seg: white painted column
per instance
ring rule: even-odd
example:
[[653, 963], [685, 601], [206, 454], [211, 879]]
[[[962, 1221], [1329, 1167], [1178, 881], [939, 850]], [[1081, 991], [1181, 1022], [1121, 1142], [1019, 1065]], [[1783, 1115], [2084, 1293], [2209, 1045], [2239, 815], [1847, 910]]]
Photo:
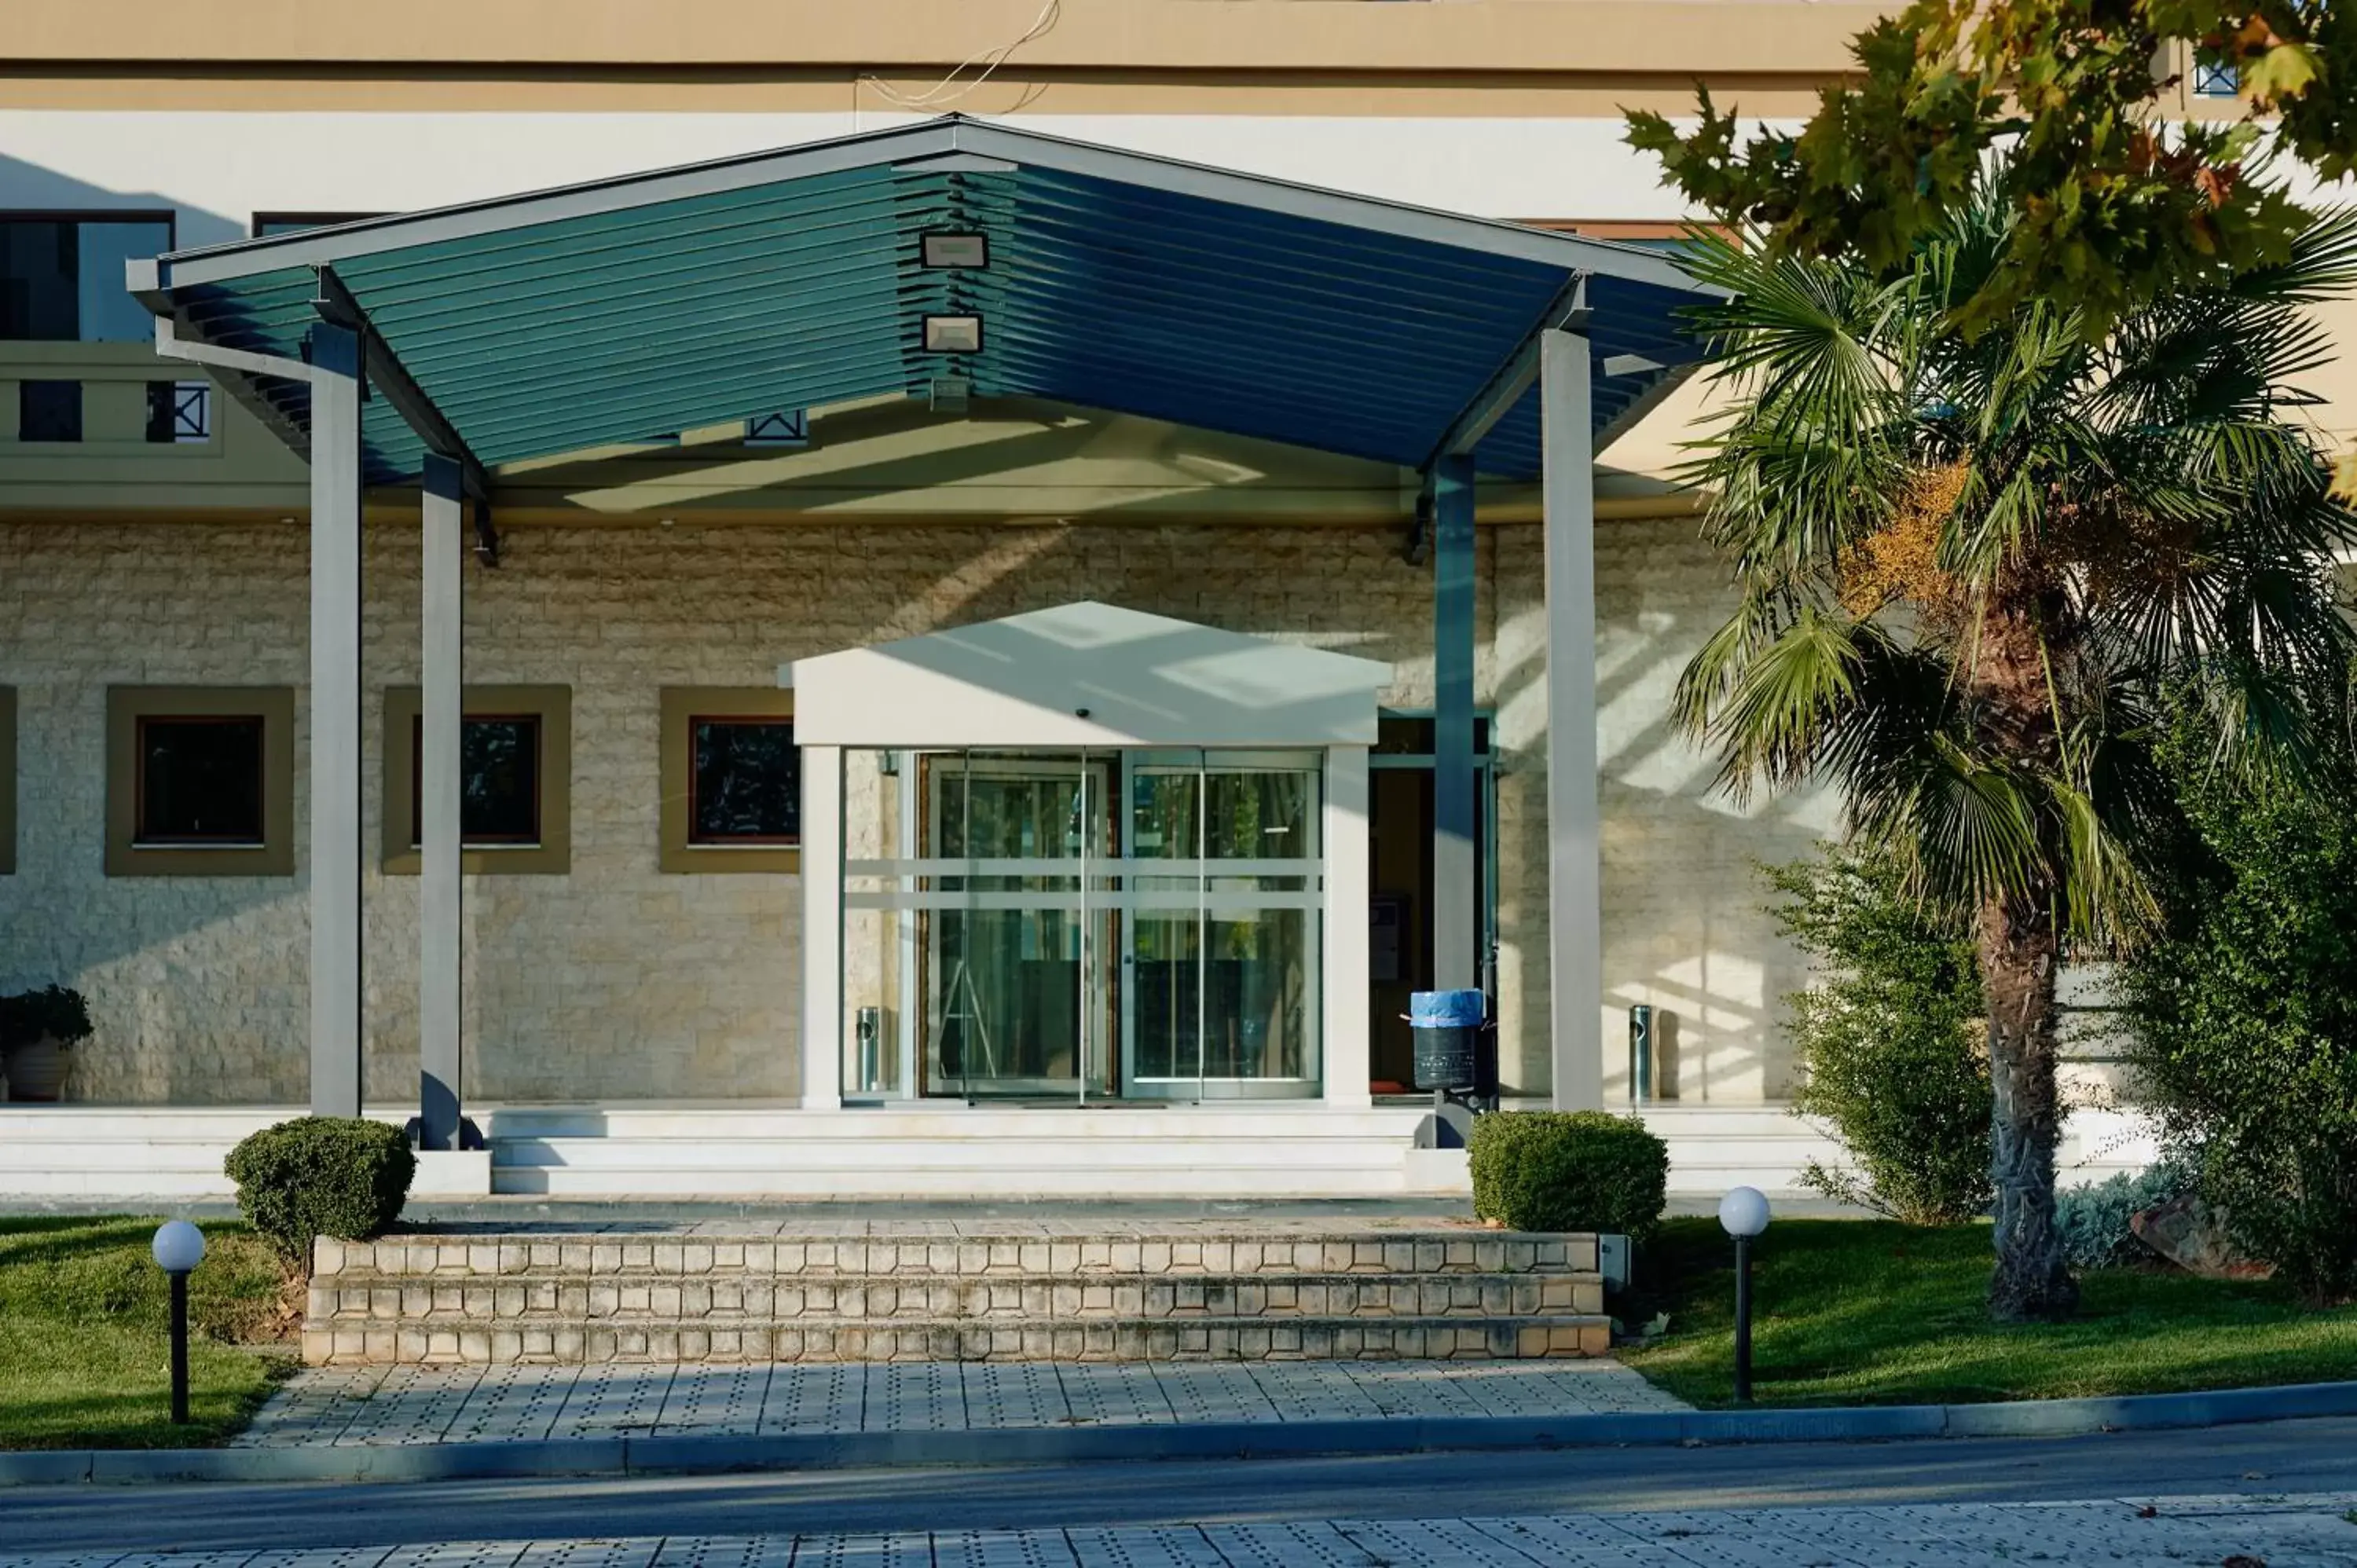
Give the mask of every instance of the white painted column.
[[1371, 1031], [1370, 925], [1371, 903], [1369, 752], [1365, 746], [1334, 746], [1326, 754], [1325, 799], [1321, 827], [1326, 866], [1321, 984], [1324, 1102], [1340, 1109], [1370, 1106]]
[[420, 1147], [431, 1151], [457, 1150], [462, 1106], [461, 972], [462, 597], [465, 552], [462, 478], [459, 464], [444, 456], [427, 456], [422, 506], [421, 729], [419, 737], [421, 841], [420, 889]]
[[1549, 872], [1550, 1020], [1554, 1103], [1558, 1110], [1602, 1108], [1601, 866], [1595, 650], [1594, 499], [1589, 343], [1571, 331], [1550, 330], [1542, 335], [1540, 376], [1544, 464], [1543, 484], [1546, 650]]
[[346, 328], [322, 323], [311, 330], [310, 513], [309, 862], [310, 1106], [314, 1116], [358, 1117], [362, 1109], [362, 767], [361, 457], [361, 365], [358, 335]]
[[805, 1109], [836, 1110], [842, 1107], [843, 1014], [842, 919], [843, 874], [843, 748], [834, 746], [805, 746], [802, 751], [801, 811], [802, 976], [800, 1042], [802, 1103]]

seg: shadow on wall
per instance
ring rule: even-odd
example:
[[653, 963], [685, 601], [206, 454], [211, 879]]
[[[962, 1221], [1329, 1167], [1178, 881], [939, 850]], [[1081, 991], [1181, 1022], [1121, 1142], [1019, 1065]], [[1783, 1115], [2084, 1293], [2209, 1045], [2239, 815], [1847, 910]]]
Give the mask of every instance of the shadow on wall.
[[[1599, 521], [1597, 532], [1598, 724], [1604, 871], [1604, 1096], [1607, 1105], [1627, 1101], [1626, 1007], [1648, 1002], [1674, 1033], [1656, 1057], [1656, 1097], [1746, 1102], [1789, 1094], [1793, 1066], [1777, 1020], [1782, 995], [1805, 983], [1804, 959], [1775, 932], [1758, 865], [1803, 855], [1835, 828], [1834, 802], [1817, 790], [1758, 800], [1741, 809], [1715, 787], [1717, 760], [1676, 728], [1669, 702], [1678, 673], [1731, 603], [1725, 570], [1700, 538], [1695, 519]], [[1520, 650], [1502, 660], [1496, 685], [1501, 733], [1501, 794], [1520, 790], [1521, 874], [1544, 900], [1543, 641], [1501, 626], [1500, 648]], [[1544, 1018], [1547, 957], [1534, 932], [1515, 958], [1524, 1019]], [[1546, 1033], [1525, 1025], [1525, 1076], [1538, 1086]], [[1538, 615], [1535, 587], [1523, 604], [1505, 606], [1500, 618]], [[1524, 574], [1501, 562], [1501, 595]]]
[[91, 209], [173, 209], [176, 213], [176, 247], [184, 248], [224, 242], [247, 237], [247, 221], [199, 208], [153, 191], [118, 191], [93, 185], [42, 166], [0, 154], [0, 209], [65, 211]]

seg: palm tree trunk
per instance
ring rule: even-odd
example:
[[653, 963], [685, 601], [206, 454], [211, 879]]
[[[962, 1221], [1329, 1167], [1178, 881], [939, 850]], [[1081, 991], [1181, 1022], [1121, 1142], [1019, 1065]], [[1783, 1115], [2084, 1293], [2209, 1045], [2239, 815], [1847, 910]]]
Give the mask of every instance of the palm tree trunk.
[[2055, 1001], [2059, 939], [2050, 913], [2021, 900], [1992, 897], [1978, 914], [1978, 951], [1987, 1004], [1986, 1035], [1994, 1092], [1992, 1171], [1995, 1194], [1995, 1266], [1988, 1297], [1991, 1316], [2002, 1321], [2051, 1320], [2070, 1316], [2076, 1309], [2079, 1291], [2067, 1268], [2055, 1215], [2054, 1176], [2059, 1131]]

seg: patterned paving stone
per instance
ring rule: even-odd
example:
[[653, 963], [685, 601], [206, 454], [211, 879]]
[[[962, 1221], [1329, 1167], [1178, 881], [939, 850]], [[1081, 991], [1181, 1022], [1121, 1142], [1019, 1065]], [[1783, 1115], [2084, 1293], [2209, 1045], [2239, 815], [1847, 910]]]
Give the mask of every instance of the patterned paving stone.
[[1077, 1423], [1105, 1424], [1168, 1424], [1178, 1420], [1160, 1380], [1152, 1376], [1138, 1378], [1135, 1365], [1113, 1363], [1067, 1363], [1055, 1366], [1071, 1421]]
[[1240, 1364], [1178, 1363], [1148, 1365], [1150, 1372], [1162, 1390], [1177, 1420], [1181, 1423], [1275, 1421], [1283, 1419], [1251, 1374], [1252, 1369]]
[[581, 1368], [549, 1435], [560, 1438], [605, 1437], [626, 1434], [647, 1434], [654, 1432], [675, 1373], [684, 1369], [667, 1365], [607, 1365]]
[[759, 1429], [761, 1433], [841, 1433], [863, 1431], [866, 1381], [865, 1366], [848, 1363], [779, 1364], [772, 1369], [760, 1411]]
[[471, 1368], [393, 1367], [371, 1391], [353, 1394], [351, 1418], [333, 1440], [337, 1445], [395, 1446], [446, 1442], [460, 1411], [480, 1382], [481, 1369]]
[[1270, 1362], [1253, 1363], [898, 1362], [544, 1365], [326, 1369], [298, 1373], [236, 1441], [242, 1445], [391, 1444], [654, 1434], [989, 1430], [1072, 1425], [1480, 1416], [1684, 1408], [1627, 1369], [1611, 1363]]
[[2009, 1568], [2026, 1563], [2176, 1568], [2247, 1559], [2276, 1568], [2349, 1568], [2357, 1563], [2357, 1526], [2346, 1520], [2347, 1500], [2297, 1498], [2257, 1502], [2187, 1499], [2115, 1500], [2028, 1505], [1925, 1505], [1383, 1520], [1337, 1520], [1115, 1529], [884, 1535], [474, 1542], [388, 1549], [202, 1553], [0, 1555], [0, 1568], [1714, 1568], [1722, 1564], [1773, 1563], [1781, 1568], [1857, 1568], [1919, 1564], [1926, 1568]]
[[655, 1428], [718, 1435], [749, 1435], [759, 1431], [770, 1383], [775, 1369], [767, 1364], [729, 1364], [721, 1366], [682, 1369], [673, 1378]]
[[1039, 1362], [966, 1363], [962, 1370], [968, 1428], [1049, 1427], [1071, 1424], [1072, 1417], [1055, 1363]]

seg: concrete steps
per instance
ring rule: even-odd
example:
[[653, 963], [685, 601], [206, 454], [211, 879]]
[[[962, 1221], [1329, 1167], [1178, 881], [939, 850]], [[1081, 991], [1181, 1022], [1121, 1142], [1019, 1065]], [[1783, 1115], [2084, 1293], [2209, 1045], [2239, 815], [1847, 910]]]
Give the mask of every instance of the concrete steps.
[[1536, 1358], [1601, 1353], [1609, 1340], [1594, 1237], [1492, 1232], [1414, 1222], [1339, 1228], [1307, 1222], [1205, 1221], [1093, 1230], [1010, 1222], [866, 1225], [842, 1225], [743, 1235], [511, 1233], [319, 1243], [302, 1344], [313, 1364], [425, 1363], [978, 1360], [1200, 1360]]

